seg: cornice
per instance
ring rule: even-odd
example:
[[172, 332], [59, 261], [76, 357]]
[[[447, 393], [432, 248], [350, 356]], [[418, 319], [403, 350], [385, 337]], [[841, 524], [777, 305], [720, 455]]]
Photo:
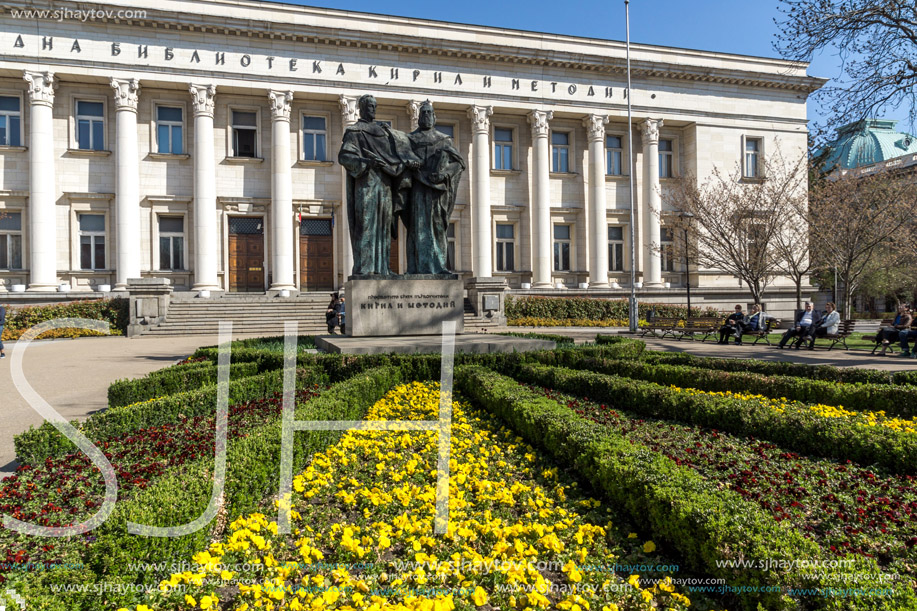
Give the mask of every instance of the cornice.
[[[182, 2], [183, 11], [161, 9], [151, 0], [126, 3], [90, 3], [67, 0], [0, 0], [0, 7], [6, 14], [11, 9], [61, 9], [110, 11], [115, 8], [146, 10], [145, 19], [96, 18], [91, 23], [107, 23], [163, 31], [210, 33], [299, 43], [446, 58], [580, 71], [617, 76], [626, 74], [624, 43], [620, 42], [424, 20], [262, 2], [207, 0]], [[828, 79], [795, 74], [808, 65], [778, 59], [744, 56], [659, 46], [631, 44], [632, 53], [660, 53], [683, 61], [688, 58], [696, 63], [687, 65], [632, 59], [632, 77], [637, 78], [710, 82], [728, 85], [792, 90], [809, 94], [822, 86]], [[287, 18], [286, 22], [229, 16], [226, 11], [219, 15], [193, 10], [195, 4], [210, 8], [233, 7], [251, 14], [273, 14]], [[396, 34], [381, 25], [396, 26], [400, 24], [453, 33], [453, 37]], [[307, 21], [324, 14], [357, 22], [351, 28], [321, 26]], [[765, 66], [771, 72], [722, 68], [703, 64], [724, 61]], [[481, 42], [476, 32], [509, 39], [507, 45]], [[561, 44], [574, 44], [590, 50], [581, 52], [554, 50]], [[531, 49], [513, 43], [513, 39], [532, 43]], [[372, 22], [373, 27], [362, 27], [360, 22]]]

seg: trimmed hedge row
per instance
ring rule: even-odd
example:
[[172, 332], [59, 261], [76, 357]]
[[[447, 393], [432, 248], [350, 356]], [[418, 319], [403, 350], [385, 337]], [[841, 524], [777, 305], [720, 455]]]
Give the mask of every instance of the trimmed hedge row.
[[910, 418], [917, 416], [917, 386], [863, 383], [837, 383], [798, 377], [752, 373], [739, 371], [735, 372], [680, 365], [654, 364], [646, 361], [601, 359], [582, 356], [578, 362], [571, 362], [572, 368], [648, 381], [663, 385], [671, 385], [708, 391], [758, 394], [768, 397], [838, 406], [851, 410], [868, 411], [884, 410], [887, 414]]
[[500, 332], [495, 335], [534, 339], [538, 339], [557, 342], [559, 348], [574, 344], [574, 339], [567, 336], [555, 334], [531, 332], [527, 333], [517, 332]]
[[[533, 318], [570, 320], [581, 319], [602, 320], [606, 319], [629, 320], [629, 301], [625, 299], [608, 299], [579, 297], [514, 296], [510, 295], [506, 297], [505, 314], [508, 319]], [[687, 306], [664, 303], [649, 303], [639, 302], [638, 307], [638, 319], [647, 319], [654, 310], [656, 317], [679, 317], [683, 318], [687, 316]], [[691, 316], [719, 316], [720, 312], [714, 308], [691, 307]]]
[[787, 411], [783, 413], [744, 400], [718, 396], [684, 394], [654, 383], [580, 370], [524, 365], [517, 371], [517, 378], [526, 382], [566, 392], [584, 395], [607, 404], [613, 409], [665, 420], [674, 420], [771, 441], [791, 450], [810, 455], [845, 460], [849, 459], [864, 465], [874, 465], [895, 474], [917, 474], [917, 435], [897, 431], [881, 426], [856, 426], [841, 418], [827, 418], [810, 411]]
[[[216, 411], [217, 385], [213, 384], [199, 389], [176, 394], [134, 405], [111, 408], [92, 416], [81, 425], [74, 423], [92, 442], [126, 434], [137, 429], [173, 422], [181, 415], [191, 417]], [[47, 421], [37, 428], [32, 428], [14, 437], [17, 459], [24, 464], [42, 461], [47, 457], [59, 456], [77, 451], [77, 447]], [[267, 396], [282, 391], [282, 370], [278, 370], [230, 381], [228, 396], [230, 405]], [[327, 382], [327, 377], [322, 370], [312, 367], [297, 371], [297, 378], [312, 384], [323, 384]]]
[[[50, 305], [28, 306], [12, 308], [8, 307], [3, 336], [4, 340], [16, 340], [28, 329], [39, 323], [59, 318], [85, 318], [110, 322], [112, 335], [120, 335], [126, 332], [129, 316], [129, 300], [122, 298], [77, 301]], [[75, 337], [85, 335], [95, 335], [94, 332], [75, 329], [61, 329], [47, 332], [39, 337], [45, 338], [56, 337]]]
[[[108, 407], [119, 407], [173, 394], [198, 389], [209, 384], [216, 384], [218, 368], [210, 361], [178, 366], [165, 369], [143, 378], [118, 380], [108, 387]], [[259, 372], [256, 363], [237, 363], [230, 366], [230, 380], [253, 376]]]
[[[247, 436], [230, 442], [227, 452], [227, 469], [222, 508], [212, 524], [194, 533], [179, 537], [146, 537], [127, 534], [126, 522], [165, 526], [176, 526], [191, 522], [203, 513], [212, 495], [213, 457], [198, 460], [168, 472], [128, 500], [118, 503], [109, 519], [93, 533], [95, 540], [80, 556], [85, 568], [78, 571], [33, 571], [11, 585], [36, 608], [58, 611], [112, 609], [144, 602], [145, 595], [113, 591], [112, 583], [156, 585], [171, 573], [168, 565], [172, 562], [190, 559], [195, 553], [206, 548], [228, 521], [258, 509], [263, 500], [278, 494], [282, 429], [279, 415], [273, 422], [251, 431]], [[400, 372], [393, 368], [377, 368], [340, 383], [296, 408], [296, 420], [363, 420], [369, 407], [402, 380]], [[311, 456], [337, 441], [343, 432], [310, 430], [294, 433], [293, 474], [301, 471]], [[93, 584], [104, 580], [108, 587], [102, 595], [94, 594], [90, 586], [88, 593], [53, 593], [53, 585], [79, 583]], [[135, 565], [143, 563], [163, 563], [163, 570], [143, 570]], [[276, 512], [276, 507], [272, 505], [265, 511]]]
[[[456, 385], [464, 394], [504, 420], [528, 442], [552, 455], [558, 462], [572, 468], [611, 501], [627, 509], [631, 516], [660, 538], [673, 546], [693, 569], [724, 579], [733, 587], [749, 586], [749, 590], [735, 601], [745, 609], [850, 609], [851, 599], [813, 596], [803, 602], [778, 593], [759, 592], [758, 587], [804, 588], [849, 587], [844, 575], [830, 576], [819, 569], [761, 570], [757, 562], [784, 560], [791, 566], [794, 559], [822, 557], [818, 546], [795, 529], [775, 521], [770, 515], [731, 490], [721, 490], [690, 469], [676, 465], [672, 460], [626, 438], [612, 430], [578, 416], [573, 411], [527, 389], [508, 378], [479, 367], [461, 367], [456, 370]], [[865, 608], [891, 610], [913, 608], [917, 600], [908, 583], [895, 587], [895, 595], [875, 600], [856, 600]], [[874, 560], [850, 557], [856, 567], [837, 569], [836, 573], [880, 572]], [[732, 569], [720, 565], [738, 558], [755, 563], [752, 568]]]
[[825, 365], [814, 366], [809, 364], [777, 361], [765, 361], [754, 359], [730, 359], [697, 356], [685, 353], [651, 351], [644, 354], [644, 360], [651, 363], [682, 365], [733, 372], [749, 372], [767, 375], [779, 375], [811, 378], [831, 382], [854, 383], [891, 384], [901, 385], [908, 384], [917, 384], [917, 371], [901, 371], [897, 372], [855, 368], [841, 368]]

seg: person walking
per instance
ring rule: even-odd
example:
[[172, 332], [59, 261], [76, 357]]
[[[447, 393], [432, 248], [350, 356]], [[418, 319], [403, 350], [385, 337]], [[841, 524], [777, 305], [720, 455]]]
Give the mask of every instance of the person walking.
[[0, 359], [6, 358], [4, 345], [2, 340], [2, 336], [5, 325], [6, 308], [2, 305], [0, 305]]

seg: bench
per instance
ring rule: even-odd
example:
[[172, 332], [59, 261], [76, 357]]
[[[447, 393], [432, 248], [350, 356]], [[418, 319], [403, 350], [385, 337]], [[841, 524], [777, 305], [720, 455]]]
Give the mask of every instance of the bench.
[[725, 319], [718, 317], [700, 317], [696, 318], [688, 318], [684, 326], [673, 330], [681, 334], [676, 338], [680, 340], [685, 336], [690, 335], [693, 342], [695, 335], [701, 334], [703, 335], [702, 341], [705, 342], [707, 338], [712, 335], [716, 336]]
[[831, 344], [828, 349], [830, 351], [838, 343], [842, 343], [845, 349], [850, 350], [846, 343], [846, 339], [854, 330], [856, 322], [855, 320], [844, 320], [839, 323], [838, 332], [834, 334], [830, 334], [820, 337], [815, 338], [816, 340], [823, 339], [831, 341]]
[[[652, 321], [648, 322], [646, 326], [642, 327], [643, 332], [639, 337], [643, 337], [649, 334], [655, 337], [663, 338], [668, 334], [672, 334], [673, 338], [676, 327], [681, 323], [681, 318], [654, 318]], [[661, 332], [661, 334], [657, 336], [657, 332]]]
[[757, 344], [759, 340], [763, 338], [769, 346], [772, 345], [769, 339], [769, 337], [771, 330], [780, 324], [780, 320], [775, 318], [767, 318], [765, 322], [765, 328], [757, 330], [757, 331], [743, 332], [742, 337], [754, 337], [755, 339], [751, 345]]
[[[888, 327], [894, 327], [894, 318], [886, 318], [881, 321], [879, 328], [882, 329]], [[886, 351], [892, 353], [899, 349], [897, 339], [890, 341]], [[877, 341], [878, 335], [878, 330], [875, 339], [875, 345], [871, 352], [873, 354], [882, 346], [881, 342]], [[910, 326], [913, 330], [914, 325]]]

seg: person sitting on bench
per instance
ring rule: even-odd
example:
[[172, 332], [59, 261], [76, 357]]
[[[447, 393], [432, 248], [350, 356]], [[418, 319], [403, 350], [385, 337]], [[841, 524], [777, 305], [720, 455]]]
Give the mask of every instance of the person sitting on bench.
[[808, 350], [814, 350], [814, 346], [816, 338], [837, 334], [840, 321], [840, 314], [836, 311], [834, 302], [827, 302], [825, 313], [817, 323], [811, 327], [808, 335], [809, 339]]
[[875, 339], [877, 344], [881, 343], [882, 347], [879, 353], [881, 355], [885, 354], [890, 345], [891, 341], [899, 339], [900, 332], [908, 330], [913, 322], [913, 318], [908, 304], [901, 304], [898, 308], [898, 312], [893, 322], [893, 326], [880, 328]]
[[762, 311], [760, 305], [756, 303], [752, 306], [750, 315], [743, 321], [739, 323], [739, 335], [737, 343], [741, 345], [741, 336], [746, 333], [750, 333], [762, 331], [766, 328], [766, 320], [775, 318], [774, 317]]
[[726, 319], [725, 323], [719, 330], [719, 344], [728, 344], [728, 335], [733, 335], [736, 344], [741, 344], [741, 330], [740, 323], [745, 319], [741, 305], [735, 305], [735, 312]]
[[794, 326], [786, 331], [780, 341], [777, 347], [782, 349], [791, 338], [798, 338], [794, 343], [794, 348], [799, 349], [801, 343], [809, 332], [809, 328], [816, 323], [816, 318], [811, 302], [805, 302], [804, 310], [797, 312], [796, 318]]

